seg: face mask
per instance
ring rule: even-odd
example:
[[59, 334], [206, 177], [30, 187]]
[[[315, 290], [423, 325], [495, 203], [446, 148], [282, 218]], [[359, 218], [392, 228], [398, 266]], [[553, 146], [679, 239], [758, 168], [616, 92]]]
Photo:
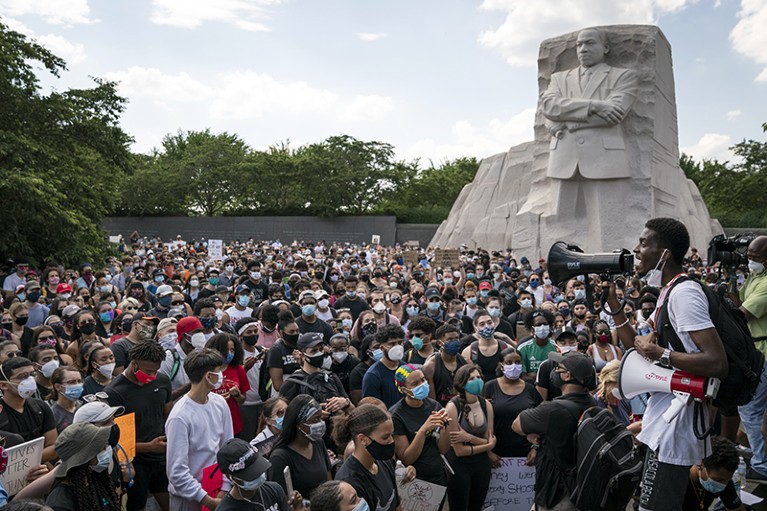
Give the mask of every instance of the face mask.
[[571, 312], [569, 308], [565, 307], [563, 307], [559, 309], [560, 314], [564, 317], [565, 317], [569, 316]]
[[209, 329], [209, 330], [214, 328], [217, 322], [217, 318], [215, 316], [213, 317], [203, 317], [199, 318], [202, 325], [205, 329]]
[[574, 315], [577, 319], [581, 320], [585, 318], [586, 317], [586, 313], [584, 312], [580, 313], [574, 313]]
[[226, 265], [225, 268], [226, 271], [228, 272], [232, 272], [234, 270], [234, 266], [230, 265]]
[[382, 314], [386, 311], [386, 307], [384, 303], [380, 302], [379, 302], [371, 309], [377, 314]]
[[480, 296], [483, 298], [487, 298], [489, 295], [489, 290], [481, 290], [480, 292]]
[[394, 456], [395, 450], [395, 446], [394, 442], [387, 444], [381, 444], [370, 438], [371, 444], [366, 445], [366, 449], [373, 458], [380, 461], [384, 461], [391, 460]]
[[220, 321], [223, 317], [224, 312], [223, 311], [222, 309], [216, 309], [215, 312], [215, 317], [217, 321]]
[[427, 308], [430, 312], [434, 313], [440, 310], [441, 305], [440, 302], [430, 302], [427, 304]]
[[445, 278], [443, 282], [445, 284], [443, 285], [449, 286], [453, 284], [453, 279], [451, 278]]
[[293, 346], [297, 342], [299, 335], [298, 333], [294, 334], [283, 334], [283, 339], [288, 345]]
[[130, 296], [134, 298], [141, 298], [142, 294], [142, 290], [138, 289], [134, 289], [130, 291]]
[[536, 290], [539, 285], [539, 281], [535, 280], [531, 280], [529, 283], [529, 285], [532, 289]]
[[237, 484], [242, 490], [250, 492], [258, 490], [267, 480], [266, 472], [253, 481], [245, 481], [241, 484]]
[[566, 354], [565, 353], [577, 350], [577, 346], [559, 346], [559, 349], [562, 354]]
[[574, 290], [574, 295], [575, 299], [585, 299], [586, 297], [586, 291], [583, 289], [578, 289]]
[[20, 293], [16, 295], [19, 300], [20, 301], [22, 302], [26, 300], [26, 294], [24, 293]]
[[72, 296], [71, 293], [64, 293], [60, 295], [63, 300], [69, 300], [71, 297]]
[[555, 370], [557, 369], [553, 369], [550, 374], [550, 381], [553, 386], [557, 388], [561, 388], [564, 383], [565, 383], [562, 378], [560, 373]]
[[83, 384], [77, 384], [75, 385], [68, 386], [64, 388], [64, 396], [71, 401], [75, 401], [79, 399], [83, 392]]
[[749, 271], [753, 274], [760, 274], [764, 271], [765, 267], [763, 263], [758, 262], [751, 260], [748, 261], [748, 265]]
[[164, 276], [160, 275], [154, 277], [154, 282], [159, 283], [163, 283], [164, 281]]
[[549, 325], [542, 325], [538, 326], [535, 326], [534, 329], [535, 336], [540, 339], [544, 339], [548, 338], [550, 332], [550, 328]]
[[98, 473], [106, 471], [109, 467], [110, 463], [112, 459], [112, 448], [108, 445], [104, 450], [97, 455], [97, 463], [94, 465], [89, 465], [92, 470]]
[[532, 300], [528, 298], [520, 300], [520, 306], [525, 309], [528, 309], [532, 307]]
[[468, 305], [476, 305], [477, 301], [477, 298], [474, 296], [467, 298], [466, 301]]
[[473, 280], [475, 276], [475, 274], [471, 272], [468, 272], [466, 275], [468, 280]]
[[[224, 381], [223, 373], [221, 371], [217, 372], [210, 372], [208, 375], [208, 382], [212, 385], [214, 390], [219, 389], [222, 385]], [[216, 375], [217, 379], [215, 383], [210, 381], [209, 376], [211, 375]]]
[[173, 348], [176, 344], [177, 340], [177, 336], [176, 332], [170, 332], [159, 338], [158, 342], [165, 350]]
[[249, 272], [250, 277], [254, 280], [257, 280], [261, 278], [261, 273], [257, 271], [252, 271], [254, 272]]
[[496, 318], [500, 317], [501, 315], [501, 309], [497, 308], [488, 308], [487, 310], [491, 317]]
[[459, 339], [455, 339], [448, 342], [444, 344], [443, 350], [449, 355], [453, 356], [457, 355], [460, 351], [461, 346], [461, 342]]
[[482, 392], [484, 385], [484, 381], [480, 378], [475, 378], [467, 383], [464, 389], [466, 393], [474, 395], [478, 395]]
[[40, 369], [41, 374], [46, 378], [50, 378], [55, 370], [59, 367], [59, 362], [56, 358], [42, 365]]
[[204, 271], [204, 265], [198, 265], [195, 267], [196, 271]]
[[[55, 347], [57, 345], [57, 341], [56, 339], [44, 340], [40, 337], [38, 340], [38, 345], [51, 347]], [[54, 329], [57, 327], [53, 327]], [[57, 332], [58, 334], [58, 330], [56, 330]], [[48, 377], [50, 376], [45, 376]]]
[[482, 338], [487, 339], [488, 339], [492, 338], [494, 333], [495, 329], [493, 326], [488, 326], [481, 328], [478, 333]]
[[243, 342], [249, 346], [254, 346], [257, 342], [260, 336], [256, 335], [248, 335], [242, 337]]
[[386, 354], [388, 359], [395, 362], [399, 361], [403, 358], [404, 354], [404, 349], [402, 345], [396, 345], [390, 349]]
[[[323, 352], [315, 355], [310, 356], [306, 355], [305, 360], [312, 366], [318, 368], [322, 368], [326, 357]], [[331, 357], [327, 357], [328, 359]]]
[[665, 261], [663, 260], [663, 256], [667, 250], [664, 249], [658, 262], [656, 265], [656, 267], [649, 271], [642, 279], [648, 286], [659, 288], [662, 286], [662, 271], [665, 265]]
[[710, 493], [714, 493], [715, 494], [723, 492], [726, 487], [726, 484], [721, 483], [717, 481], [710, 479], [705, 480], [699, 477], [699, 481], [704, 490]]
[[544, 285], [549, 286], [553, 283], [552, 282], [550, 279], [544, 279]]
[[428, 381], [423, 382], [423, 383], [412, 389], [413, 398], [419, 400], [425, 400], [428, 396], [430, 391], [430, 387]]
[[134, 375], [140, 384], [145, 385], [154, 381], [158, 377], [155, 375], [150, 375], [146, 373], [139, 369], [134, 370]]
[[341, 364], [344, 360], [346, 360], [348, 356], [348, 352], [344, 351], [342, 352], [333, 352], [332, 354], [332, 358], [337, 364]]
[[422, 349], [423, 345], [423, 339], [422, 339], [418, 337], [413, 337], [410, 342], [415, 350], [419, 350]]
[[172, 294], [167, 296], [160, 297], [157, 299], [157, 303], [161, 306], [165, 308], [169, 307], [171, 305], [172, 301]]
[[108, 363], [97, 367], [98, 372], [102, 374], [105, 378], [112, 378], [113, 373], [116, 366], [116, 363]]
[[283, 425], [284, 417], [285, 416], [275, 417], [275, 427], [279, 430], [281, 431], [283, 429]]
[[406, 311], [409, 317], [413, 317], [418, 315], [419, 311], [419, 307], [415, 306], [411, 306], [406, 308]]
[[517, 380], [521, 376], [522, 370], [522, 364], [510, 364], [508, 365], [503, 365], [503, 373], [506, 378], [513, 380]]
[[326, 426], [325, 422], [317, 422], [319, 423], [309, 424], [309, 433], [303, 433], [310, 441], [321, 441], [326, 431]]
[[353, 324], [352, 320], [348, 319], [343, 319], [342, 321], [342, 325], [344, 329], [351, 329], [353, 325]]
[[354, 299], [357, 295], [356, 291], [347, 291], [346, 294], [347, 297], [351, 299]]
[[99, 286], [99, 291], [103, 293], [108, 293], [110, 290], [111, 289], [109, 285], [102, 285], [104, 286]]
[[332, 275], [330, 275], [330, 281], [335, 283], [336, 282], [339, 280], [339, 276], [334, 274]]
[[37, 389], [37, 385], [33, 376], [29, 376], [29, 377], [21, 381], [18, 385], [16, 389], [19, 395], [22, 399], [26, 399], [30, 397], [34, 394]]
[[358, 503], [352, 511], [369, 511], [369, 506], [365, 499], [361, 498]]
[[208, 278], [208, 283], [212, 286], [217, 286], [219, 282], [219, 277], [214, 277], [212, 276]]
[[316, 312], [316, 305], [312, 304], [307, 304], [302, 307], [302, 314], [307, 317], [314, 316]]
[[376, 323], [369, 323], [363, 326], [362, 325], [361, 331], [363, 335], [363, 337], [366, 337], [370, 335], [374, 335], [377, 331], [377, 327], [378, 328]]
[[320, 309], [327, 309], [329, 306], [329, 300], [325, 299], [321, 299], [323, 300], [319, 300], [318, 305]]
[[608, 342], [610, 340], [610, 336], [605, 334], [602, 334], [597, 336], [597, 341], [604, 344]]
[[30, 292], [27, 296], [27, 300], [34, 303], [38, 301], [40, 298], [41, 294], [38, 290], [34, 292]]
[[81, 333], [86, 334], [84, 335], [89, 335], [94, 333], [96, 329], [96, 325], [91, 323], [83, 324], [80, 328]]
[[224, 363], [225, 365], [229, 365], [232, 361], [234, 357], [234, 354], [232, 353], [228, 353], [224, 358]]
[[383, 357], [383, 350], [379, 348], [380, 349], [373, 350], [371, 354], [372, 359], [376, 362], [380, 361]]
[[241, 307], [246, 307], [249, 305], [250, 301], [250, 296], [248, 295], [240, 295], [238, 298], [238, 302]]
[[109, 445], [113, 448], [117, 446], [119, 442], [120, 438], [120, 430], [118, 424], [112, 424], [110, 431], [110, 436], [108, 441]]

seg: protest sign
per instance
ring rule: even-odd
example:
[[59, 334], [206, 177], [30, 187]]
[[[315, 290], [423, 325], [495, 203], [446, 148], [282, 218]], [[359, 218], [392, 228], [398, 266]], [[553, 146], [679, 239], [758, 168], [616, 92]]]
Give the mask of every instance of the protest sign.
[[458, 269], [460, 266], [460, 251], [457, 249], [436, 249], [433, 262], [433, 266], [437, 267]]
[[279, 437], [275, 435], [255, 444], [251, 444], [266, 458], [270, 458], [269, 457], [274, 445]]
[[398, 490], [403, 511], [440, 511], [446, 492], [446, 487], [418, 479], [412, 481], [404, 484], [400, 484]]
[[223, 258], [223, 244], [222, 240], [218, 240], [210, 239], [208, 242], [208, 247], [207, 247], [209, 258], [215, 260], [219, 260]]
[[121, 236], [119, 235], [110, 235], [109, 238], [109, 242], [112, 243], [119, 244], [120, 242]]
[[8, 460], [7, 468], [4, 474], [0, 475], [0, 479], [9, 496], [12, 496], [19, 492], [25, 485], [25, 477], [31, 470], [41, 464], [43, 448], [44, 448], [44, 438], [41, 437], [13, 447], [7, 450]]
[[535, 467], [526, 465], [526, 458], [502, 458], [500, 467], [492, 470], [490, 484], [483, 508], [491, 506], [497, 511], [529, 511], [533, 505], [535, 494], [534, 488], [535, 480]]
[[376, 245], [380, 244], [380, 235], [375, 234], [371, 236], [371, 244]]
[[412, 250], [406, 250], [403, 254], [403, 263], [408, 266], [413, 266], [417, 264], [419, 259], [418, 260], [419, 255], [418, 251]]
[[[120, 434], [119, 445], [123, 448], [117, 450], [118, 459], [123, 463], [131, 461], [135, 458], [136, 452], [136, 437], [135, 414], [132, 413], [113, 418], [120, 430]], [[127, 453], [128, 460], [125, 459]]]

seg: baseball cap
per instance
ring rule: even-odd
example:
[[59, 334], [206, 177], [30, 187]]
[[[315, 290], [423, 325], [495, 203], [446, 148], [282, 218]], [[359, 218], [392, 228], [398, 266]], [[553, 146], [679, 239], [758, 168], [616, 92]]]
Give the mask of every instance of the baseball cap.
[[123, 406], [111, 406], [101, 401], [94, 401], [92, 402], [86, 403], [77, 410], [74, 415], [73, 423], [85, 422], [94, 423], [102, 422], [123, 414], [125, 410]]
[[483, 281], [479, 283], [479, 290], [491, 290], [492, 288], [492, 286], [490, 282], [488, 281]]
[[27, 282], [25, 288], [27, 292], [38, 289], [38, 290], [41, 289], [40, 283], [39, 282], [35, 280], [30, 280], [32, 281]]
[[192, 331], [197, 330], [202, 330], [203, 327], [199, 319], [195, 316], [191, 316], [180, 319], [176, 325], [176, 331], [179, 342], [183, 337], [184, 335]]
[[434, 297], [441, 297], [439, 290], [433, 287], [427, 288], [424, 294], [424, 297], [428, 300]]
[[297, 345], [298, 349], [303, 349], [315, 346], [323, 342], [323, 335], [316, 332], [308, 332], [301, 335], [297, 341]]
[[554, 333], [554, 338], [556, 342], [561, 336], [566, 335], [570, 335], [574, 338], [578, 337], [577, 336], [576, 333], [574, 329], [570, 327], [561, 327], [563, 328], [557, 329]]
[[162, 285], [157, 288], [155, 295], [159, 297], [165, 296], [173, 293], [173, 290], [171, 286], [167, 285]]
[[67, 283], [62, 283], [57, 286], [56, 291], [57, 294], [61, 294], [69, 292], [70, 292], [71, 294], [72, 290], [71, 286]]
[[133, 316], [133, 322], [139, 321], [140, 320], [151, 321], [156, 325], [160, 322], [160, 318], [155, 316], [150, 316], [147, 314], [143, 312], [139, 312]]
[[236, 294], [246, 293], [250, 293], [250, 289], [247, 285], [243, 284], [236, 286]]
[[63, 320], [70, 319], [76, 315], [80, 310], [80, 307], [74, 304], [73, 304], [66, 306], [62, 312], [62, 318]]
[[315, 297], [318, 301], [319, 300], [323, 298], [328, 298], [329, 296], [328, 292], [323, 289], [318, 289], [320, 290], [315, 291]]
[[579, 384], [589, 387], [589, 383], [593, 378], [595, 372], [593, 360], [588, 356], [576, 351], [572, 351], [564, 354], [553, 352], [548, 352], [548, 358], [567, 370]]
[[305, 298], [311, 298], [315, 300], [316, 300], [315, 294], [313, 291], [309, 290], [304, 290], [299, 296], [298, 302], [302, 302]]
[[245, 481], [252, 481], [257, 479], [271, 467], [271, 463], [262, 456], [255, 447], [243, 440], [236, 438], [232, 438], [225, 443], [219, 450], [217, 454], [217, 461], [219, 470], [225, 475], [236, 477]]
[[178, 320], [174, 317], [168, 317], [161, 320], [158, 325], [158, 331], [163, 330], [171, 326], [176, 326], [178, 322]]

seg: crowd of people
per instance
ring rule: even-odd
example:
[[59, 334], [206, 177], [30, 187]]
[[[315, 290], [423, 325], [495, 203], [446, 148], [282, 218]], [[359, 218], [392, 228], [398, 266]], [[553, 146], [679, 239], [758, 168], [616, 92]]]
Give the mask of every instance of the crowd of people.
[[[623, 353], [632, 347], [648, 359], [703, 376], [722, 377], [726, 359], [699, 285], [719, 286], [738, 276], [739, 303], [762, 350], [767, 338], [767, 238], [757, 237], [748, 248], [749, 266], [734, 268], [708, 266], [690, 245], [685, 226], [671, 219], [650, 219], [635, 248], [636, 273], [622, 276], [579, 275], [564, 282], [552, 282], [544, 259], [517, 258], [513, 251], [461, 250], [460, 262], [452, 267], [436, 266], [432, 250], [417, 250], [417, 262], [405, 264], [405, 248], [329, 243], [238, 241], [226, 245], [222, 259], [210, 258], [205, 240], [167, 242], [134, 234], [117, 256], [71, 268], [52, 261], [13, 260], [0, 277], [3, 291], [0, 354], [0, 431], [6, 448], [43, 437], [42, 463], [27, 474], [24, 488], [10, 499], [3, 489], [0, 500], [11, 509], [42, 509], [42, 501], [55, 511], [144, 510], [151, 495], [163, 511], [232, 510], [393, 511], [401, 509], [400, 485], [415, 478], [446, 487], [446, 504], [451, 511], [483, 510], [492, 472], [506, 457], [522, 458], [536, 467], [535, 498], [537, 509], [573, 509], [575, 457], [572, 440], [581, 412], [595, 406], [610, 410], [647, 453], [637, 507], [644, 510], [705, 509], [718, 497], [727, 509], [743, 509], [733, 478], [742, 456], [749, 458], [748, 479], [767, 482], [767, 462], [762, 425], [767, 387], [764, 376], [752, 404], [710, 414], [717, 435], [700, 441], [692, 433], [693, 412], [684, 410], [670, 424], [661, 418], [673, 396], [656, 392], [624, 400], [618, 390], [618, 371]], [[666, 300], [672, 326], [684, 341], [685, 353], [657, 345], [654, 333], [638, 336], [638, 325], [652, 322]], [[135, 413], [135, 459], [119, 458], [121, 432], [114, 417]], [[689, 280], [666, 292], [680, 276]]]

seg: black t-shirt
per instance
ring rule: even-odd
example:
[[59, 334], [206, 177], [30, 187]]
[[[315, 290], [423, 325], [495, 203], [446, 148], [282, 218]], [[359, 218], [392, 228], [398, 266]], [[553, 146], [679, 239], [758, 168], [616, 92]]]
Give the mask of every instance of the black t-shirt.
[[43, 401], [33, 398], [26, 398], [24, 405], [23, 412], [19, 413], [8, 405], [1, 397], [0, 399], [0, 405], [2, 405], [2, 411], [0, 411], [0, 430], [7, 431], [20, 435], [25, 442], [33, 440], [56, 428], [56, 422], [53, 414], [49, 406]]
[[88, 395], [95, 394], [103, 391], [105, 387], [100, 384], [94, 379], [92, 375], [88, 375], [84, 380], [83, 391], [83, 395]]
[[556, 362], [549, 360], [545, 360], [539, 367], [535, 384], [538, 386], [548, 390], [547, 401], [550, 401], [562, 395], [560, 388], [551, 384], [550, 377], [551, 372], [556, 366]]
[[[726, 509], [738, 509], [742, 503], [737, 493], [733, 482], [729, 481], [723, 491], [719, 493], [712, 493], [704, 490], [700, 484], [693, 485], [692, 479], [688, 477], [688, 482], [685, 494], [682, 511], [699, 511], [702, 509], [708, 509], [716, 498], [720, 498]], [[703, 499], [703, 503], [702, 508], [700, 501], [701, 495]]]
[[[333, 363], [331, 366], [330, 371], [338, 376], [347, 394], [350, 392], [350, 375], [354, 368], [359, 364], [359, 360], [356, 356], [349, 354], [344, 361], [339, 364]], [[361, 386], [361, 376], [360, 378], [360, 388]]]
[[434, 383], [436, 400], [444, 407], [457, 393], [454, 384], [454, 376], [458, 369], [466, 363], [460, 354], [456, 356], [456, 368], [453, 372], [447, 368], [440, 354], [435, 355]]
[[126, 338], [121, 338], [110, 345], [110, 349], [112, 350], [115, 360], [116, 367], [126, 367], [130, 362], [129, 350], [136, 346], [133, 342]]
[[497, 441], [493, 452], [502, 457], [526, 457], [531, 447], [525, 436], [520, 436], [512, 430], [512, 423], [522, 411], [536, 406], [542, 402], [542, 398], [533, 385], [525, 381], [525, 386], [520, 394], [511, 396], [504, 393], [497, 379], [488, 382], [484, 387], [484, 396], [492, 401], [494, 414], [494, 431]]
[[352, 300], [345, 296], [335, 302], [334, 306], [335, 310], [349, 308], [352, 315], [352, 319], [355, 323], [361, 313], [362, 312], [369, 309], [369, 307], [366, 301], [360, 298], [356, 298]]
[[[559, 467], [575, 468], [576, 461], [573, 445], [574, 435], [577, 430], [579, 417], [585, 409], [595, 406], [595, 402], [587, 391], [566, 394], [552, 401], [544, 402], [535, 408], [522, 411], [519, 415], [522, 429], [526, 434], [535, 433], [541, 435], [541, 446], [536, 461], [536, 479], [535, 488], [537, 504], [550, 508], [565, 496], [570, 494], [574, 488], [574, 475], [560, 471]], [[563, 404], [562, 401], [570, 401], [571, 405]]]
[[73, 488], [66, 484], [60, 484], [52, 489], [46, 500], [45, 504], [55, 511], [78, 511], [77, 499]]
[[325, 343], [329, 343], [331, 338], [334, 334], [332, 327], [326, 322], [316, 317], [314, 323], [308, 323], [302, 315], [297, 317], [296, 322], [299, 328], [299, 331], [303, 334], [308, 332], [312, 332], [322, 334]]
[[375, 476], [357, 460], [354, 456], [350, 456], [338, 470], [335, 479], [347, 482], [355, 489], [359, 497], [364, 498], [371, 510], [382, 511], [395, 511], [400, 502], [400, 498], [397, 489], [394, 469], [390, 461], [376, 461], [378, 472]]
[[258, 303], [262, 302], [268, 298], [268, 286], [262, 281], [255, 283], [248, 277], [245, 281], [241, 283], [247, 286], [250, 290], [253, 295], [255, 302]]
[[271, 451], [269, 460], [273, 466], [269, 469], [269, 480], [276, 482], [287, 492], [287, 486], [283, 473], [285, 466], [290, 467], [291, 476], [294, 488], [306, 499], [316, 487], [328, 480], [328, 474], [331, 468], [331, 463], [325, 445], [322, 441], [315, 441], [313, 445], [313, 451], [311, 461], [287, 446], [282, 446]]
[[[144, 385], [140, 385], [132, 382], [123, 374], [118, 375], [104, 390], [109, 396], [108, 401], [110, 406], [125, 406], [125, 414], [135, 413], [136, 437], [136, 442], [151, 442], [154, 438], [165, 435], [164, 424], [164, 404], [171, 402], [172, 387], [169, 378], [160, 372], [155, 380]], [[166, 457], [165, 453], [150, 453], [145, 452], [136, 454], [136, 458], [141, 461], [151, 462], [164, 461]]]
[[218, 506], [216, 511], [290, 511], [290, 510], [285, 492], [279, 484], [267, 480], [249, 501], [235, 499], [229, 494], [226, 495]]
[[301, 368], [284, 379], [279, 394], [290, 401], [299, 394], [310, 394], [318, 403], [322, 403], [333, 397], [348, 397], [339, 378], [334, 373], [326, 371], [320, 371], [310, 375]]
[[350, 391], [362, 391], [362, 381], [366, 372], [369, 368], [368, 361], [363, 361], [365, 362], [360, 362], [354, 367], [349, 376], [349, 387]]
[[267, 368], [275, 368], [282, 369], [284, 377], [298, 370], [300, 366], [293, 357], [292, 353], [297, 348], [287, 346], [281, 338], [269, 349], [267, 357]]
[[[408, 405], [404, 399], [394, 404], [389, 411], [392, 416], [394, 427], [393, 435], [398, 436], [406, 436], [409, 443], [413, 442], [416, 433], [429, 417], [433, 411], [440, 411], [443, 407], [436, 401], [427, 397], [420, 408], [414, 408]], [[446, 485], [447, 479], [438, 446], [438, 436], [434, 435], [433, 429], [427, 436], [420, 456], [412, 465], [416, 468], [417, 478], [437, 484]], [[440, 434], [449, 434], [443, 428]]]

